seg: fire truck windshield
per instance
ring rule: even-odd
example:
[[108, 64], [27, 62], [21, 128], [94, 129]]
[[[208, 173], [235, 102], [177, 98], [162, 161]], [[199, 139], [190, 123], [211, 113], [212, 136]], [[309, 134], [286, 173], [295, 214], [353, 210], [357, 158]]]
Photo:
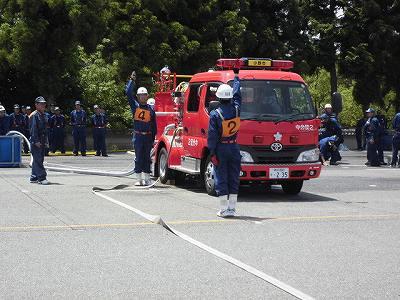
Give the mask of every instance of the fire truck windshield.
[[241, 120], [260, 120], [280, 122], [287, 120], [293, 121], [311, 119], [315, 117], [315, 113], [311, 97], [305, 84], [300, 82], [283, 81], [251, 80], [241, 80], [241, 91], [242, 97]]

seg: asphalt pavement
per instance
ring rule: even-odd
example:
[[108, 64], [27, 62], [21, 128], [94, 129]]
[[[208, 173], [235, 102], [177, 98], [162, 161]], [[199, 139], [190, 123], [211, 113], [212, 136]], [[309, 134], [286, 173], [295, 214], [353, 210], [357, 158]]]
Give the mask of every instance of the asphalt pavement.
[[[365, 167], [365, 152], [344, 152], [341, 165], [324, 167], [320, 178], [306, 182], [301, 193], [296, 196], [286, 196], [278, 186], [268, 190], [243, 187], [240, 192], [237, 217], [233, 219], [221, 219], [216, 216], [218, 200], [205, 194], [192, 179], [179, 186], [158, 184], [149, 190], [137, 190], [132, 186], [125, 189], [101, 193], [124, 205], [117, 204], [92, 193], [92, 186], [108, 188], [120, 184], [133, 185], [136, 179], [49, 172], [48, 179], [53, 184], [46, 186], [29, 183], [28, 157], [24, 157], [24, 168], [0, 169], [0, 299], [181, 299], [185, 298], [202, 299], [295, 299], [290, 294], [262, 279], [184, 240], [157, 224], [152, 223], [126, 207], [131, 207], [148, 214], [159, 215], [174, 228], [194, 239], [262, 272], [316, 299], [400, 299], [400, 169]], [[46, 162], [92, 169], [125, 170], [132, 166], [132, 154], [113, 154], [109, 157], [48, 157]]]

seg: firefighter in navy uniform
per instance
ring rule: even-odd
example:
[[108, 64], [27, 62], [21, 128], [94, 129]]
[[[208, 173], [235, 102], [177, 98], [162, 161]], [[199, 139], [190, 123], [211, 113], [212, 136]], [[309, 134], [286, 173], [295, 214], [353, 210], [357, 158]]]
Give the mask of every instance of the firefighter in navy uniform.
[[[29, 125], [25, 122], [27, 121], [24, 114], [20, 112], [20, 106], [16, 103], [14, 106], [14, 112], [10, 115], [11, 127], [10, 131], [11, 130], [17, 131], [23, 134], [24, 136], [26, 133], [26, 129]], [[24, 153], [28, 153], [29, 148], [24, 139], [23, 143], [24, 151]]]
[[54, 154], [57, 150], [60, 150], [63, 155], [65, 152], [64, 140], [65, 134], [65, 117], [62, 115], [59, 107], [55, 107], [54, 111], [54, 115], [51, 117], [50, 122], [50, 127], [52, 130], [52, 141], [50, 146], [51, 150]]
[[378, 151], [378, 159], [380, 163], [380, 165], [387, 165], [387, 164], [384, 160], [384, 147], [385, 145], [384, 140], [385, 136], [387, 133], [387, 120], [385, 116], [379, 111], [378, 111], [376, 115], [377, 120], [378, 119], [380, 126], [379, 144], [377, 145]]
[[98, 105], [94, 105], [95, 114], [93, 114], [91, 118], [91, 122], [93, 127], [93, 134], [94, 148], [96, 151], [96, 156], [100, 156], [101, 155], [105, 157], [108, 157], [106, 149], [106, 143], [105, 139], [106, 135], [106, 127], [108, 123], [105, 113], [101, 113], [101, 110]]
[[[392, 122], [392, 125], [395, 132], [394, 133], [392, 141], [392, 156], [391, 167], [396, 167], [396, 165], [398, 162], [398, 152], [400, 148], [400, 112], [396, 114]], [[400, 164], [397, 165], [400, 167]]]
[[135, 82], [137, 73], [133, 72], [127, 84], [125, 89], [129, 104], [133, 115], [134, 123], [134, 131], [135, 137], [134, 141], [135, 157], [135, 172], [137, 175], [138, 180], [135, 184], [136, 186], [145, 185], [151, 185], [150, 175], [151, 159], [150, 154], [156, 135], [157, 131], [156, 116], [154, 110], [147, 103], [148, 95], [147, 88], [141, 87], [137, 90], [135, 98], [134, 91], [136, 86]]
[[234, 71], [235, 75], [233, 88], [226, 84], [220, 85], [217, 90], [216, 95], [219, 99], [220, 105], [218, 109], [211, 111], [208, 132], [208, 146], [211, 156], [211, 160], [214, 165], [216, 178], [216, 189], [220, 202], [220, 209], [216, 215], [220, 217], [231, 217], [235, 216], [239, 185], [241, 157], [239, 147], [236, 142], [237, 136], [240, 126], [240, 114], [241, 102], [240, 81], [238, 75], [240, 70], [235, 68]]
[[6, 112], [5, 108], [1, 105], [0, 106], [0, 137], [1, 135], [5, 135], [9, 132], [10, 128], [10, 119]]
[[33, 160], [32, 165], [32, 169], [30, 179], [30, 183], [37, 183], [45, 185], [49, 184], [46, 178], [47, 174], [43, 164], [44, 160], [45, 153], [45, 149], [48, 144], [47, 126], [48, 120], [45, 113], [46, 102], [44, 98], [40, 96], [35, 99], [35, 104], [36, 110], [31, 114], [29, 118], [30, 124], [30, 136], [31, 152]]
[[381, 130], [379, 120], [375, 116], [375, 109], [370, 108], [366, 111], [368, 119], [365, 125], [364, 130], [366, 139], [367, 151], [367, 156], [368, 162], [365, 164], [375, 167], [379, 167], [380, 165], [378, 154], [378, 147]]
[[80, 101], [75, 101], [75, 110], [71, 112], [71, 117], [70, 122], [73, 127], [73, 133], [72, 131], [74, 143], [73, 155], [77, 156], [78, 154], [79, 149], [82, 156], [86, 156], [86, 130], [87, 116], [85, 111], [81, 107]]
[[344, 141], [341, 127], [340, 125], [334, 117], [331, 117], [327, 114], [325, 113], [320, 116], [321, 122], [321, 126], [319, 136], [319, 140], [321, 140], [328, 137], [335, 136], [336, 136], [335, 143], [336, 147], [333, 150], [331, 154], [331, 158], [330, 163], [331, 165], [335, 165], [339, 164], [337, 162], [341, 160], [342, 158], [338, 149], [340, 145]]

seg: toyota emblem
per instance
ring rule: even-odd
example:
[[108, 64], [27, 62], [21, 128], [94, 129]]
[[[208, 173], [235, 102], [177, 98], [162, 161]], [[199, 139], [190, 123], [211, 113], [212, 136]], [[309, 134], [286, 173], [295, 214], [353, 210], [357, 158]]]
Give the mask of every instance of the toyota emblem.
[[271, 150], [275, 152], [278, 152], [282, 150], [283, 146], [281, 143], [278, 143], [276, 142], [271, 145]]

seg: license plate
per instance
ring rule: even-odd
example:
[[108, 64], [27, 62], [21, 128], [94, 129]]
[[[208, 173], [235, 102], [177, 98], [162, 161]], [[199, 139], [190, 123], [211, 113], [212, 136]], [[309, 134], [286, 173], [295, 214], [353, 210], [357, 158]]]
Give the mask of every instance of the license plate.
[[272, 179], [285, 179], [289, 178], [289, 169], [287, 168], [270, 168], [269, 171], [269, 178]]
[[248, 60], [248, 66], [259, 67], [270, 67], [272, 65], [272, 61], [270, 60]]

